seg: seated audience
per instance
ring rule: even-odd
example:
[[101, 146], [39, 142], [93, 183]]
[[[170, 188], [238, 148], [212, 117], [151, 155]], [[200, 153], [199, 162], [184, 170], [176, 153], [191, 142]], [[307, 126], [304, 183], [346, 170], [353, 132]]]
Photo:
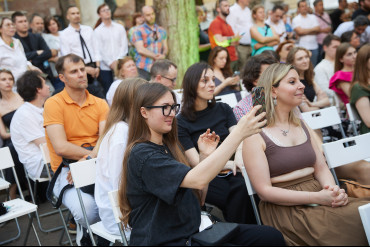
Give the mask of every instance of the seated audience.
[[337, 29], [334, 33], [335, 36], [341, 37], [342, 34], [348, 31], [355, 31], [356, 34], [360, 36], [360, 41], [361, 45], [370, 42], [370, 31], [369, 20], [367, 17], [363, 16], [357, 16], [355, 20], [342, 23]]
[[249, 58], [246, 63], [244, 68], [242, 77], [243, 81], [242, 81], [245, 87], [250, 94], [249, 94], [236, 105], [233, 110], [236, 120], [238, 121], [245, 115], [253, 108], [253, 104], [251, 91], [255, 87], [260, 76], [266, 68], [270, 65], [279, 62], [271, 56], [263, 55], [265, 54], [260, 54]]
[[279, 44], [276, 50], [277, 55], [278, 53], [280, 63], [286, 63], [287, 56], [290, 50], [294, 47], [295, 43], [295, 42], [291, 40], [287, 40]]
[[229, 54], [226, 48], [218, 46], [211, 50], [208, 61], [209, 64], [212, 68], [214, 72], [215, 76], [215, 84], [216, 86], [214, 94], [215, 96], [222, 95], [235, 92], [240, 91], [240, 85], [239, 87], [240, 80], [240, 76], [233, 76], [233, 72], [230, 65], [231, 62]]
[[256, 5], [252, 10], [252, 17], [255, 24], [250, 30], [252, 40], [251, 44], [252, 48], [252, 56], [260, 54], [266, 50], [274, 50], [274, 46], [278, 45], [280, 42], [280, 37], [276, 32], [273, 27], [271, 27], [267, 24], [265, 24], [265, 8], [261, 5]]
[[329, 88], [329, 83], [330, 79], [334, 74], [334, 66], [335, 56], [337, 48], [340, 44], [340, 39], [336, 35], [328, 34], [325, 38], [323, 42], [323, 49], [325, 53], [325, 57], [314, 69], [314, 80], [317, 84], [328, 96], [331, 101], [331, 105], [335, 105], [335, 92]]
[[155, 61], [152, 66], [150, 71], [151, 81], [152, 82], [159, 83], [167, 87], [171, 90], [174, 90], [176, 86], [177, 74], [177, 65], [170, 61], [171, 60], [164, 59], [160, 59], [162, 60]]
[[108, 195], [109, 192], [118, 190], [122, 171], [122, 165], [128, 137], [128, 130], [129, 132], [128, 121], [130, 116], [132, 104], [136, 95], [137, 89], [139, 86], [148, 82], [140, 78], [133, 79], [125, 79], [117, 88], [104, 130], [97, 145], [98, 149], [95, 189], [95, 198], [99, 211], [99, 215], [106, 231], [111, 234], [120, 235], [119, 229], [114, 219], [112, 208]]
[[333, 90], [341, 100], [345, 104], [349, 103], [350, 91], [350, 83], [352, 80], [353, 74], [356, 58], [357, 53], [355, 48], [348, 43], [343, 43], [338, 46], [336, 53], [335, 61], [335, 65], [334, 69], [335, 73], [330, 79], [329, 88]]
[[[94, 158], [96, 154], [90, 150], [96, 145], [100, 134], [101, 134], [104, 128], [107, 114], [109, 107], [105, 101], [92, 95], [87, 91], [88, 83], [86, 69], [83, 59], [74, 54], [70, 54], [60, 58], [56, 65], [61, 81], [65, 83], [65, 87], [63, 91], [48, 99], [45, 104], [44, 111], [44, 126], [46, 130], [46, 137], [51, 159], [51, 167], [54, 173], [59, 169], [60, 173], [53, 189], [54, 194], [62, 199], [62, 203], [70, 210], [76, 222], [83, 227], [87, 228], [77, 194], [75, 188], [73, 187], [65, 191], [64, 195], [60, 195], [61, 190], [68, 184], [73, 184], [73, 180], [69, 168], [64, 166], [65, 163], [69, 164], [84, 159]], [[94, 197], [90, 194], [86, 193], [82, 191], [81, 193], [87, 214], [87, 219], [91, 225], [99, 220], [98, 209]], [[80, 243], [88, 244], [90, 239], [86, 233]]]
[[246, 169], [252, 184], [261, 199], [259, 207], [263, 224], [272, 226], [282, 232], [288, 245], [367, 245], [367, 240], [357, 208], [370, 202], [370, 198], [365, 199], [349, 198], [343, 189], [337, 186], [321, 152], [312, 137], [314, 132], [301, 120], [295, 115], [294, 109], [302, 103], [305, 86], [301, 83], [299, 74], [292, 65], [274, 64], [266, 69], [259, 80], [257, 85], [265, 88], [266, 98], [267, 127], [263, 128], [261, 133], [245, 139], [243, 146], [243, 156]]
[[347, 42], [351, 44], [351, 45], [357, 49], [359, 49], [361, 45], [360, 41], [360, 37], [353, 29], [352, 31], [348, 31], [343, 33], [341, 36], [341, 43], [343, 43]]
[[30, 23], [29, 28], [30, 26], [30, 31], [35, 34], [40, 34], [41, 36], [44, 31], [44, 20], [39, 14], [35, 13], [31, 16]]
[[[11, 140], [11, 133], [9, 133], [9, 129], [14, 115], [17, 109], [23, 104], [23, 100], [20, 95], [14, 92], [13, 91], [14, 78], [10, 70], [0, 69], [0, 135], [4, 142], [4, 146], [9, 147], [15, 166], [16, 172], [20, 183], [22, 188], [26, 188], [21, 185], [24, 185], [26, 180], [23, 165], [19, 160], [18, 155], [15, 149]], [[16, 199], [16, 195], [17, 187], [15, 179], [13, 172], [11, 168], [5, 170], [5, 180], [12, 184], [10, 185], [9, 193], [10, 199]]]
[[[237, 122], [231, 108], [226, 103], [216, 103], [214, 98], [215, 82], [214, 83], [215, 76], [211, 67], [204, 63], [198, 63], [191, 66], [187, 71], [184, 77], [183, 84], [183, 104], [181, 112], [177, 117], [179, 141], [184, 149], [186, 158], [189, 160], [191, 167], [196, 167], [200, 161], [201, 155], [197, 141], [201, 135], [209, 129], [217, 133], [220, 137], [220, 141], [223, 142], [235, 128]], [[235, 147], [234, 152], [236, 152], [235, 158], [224, 162], [224, 170], [211, 181], [209, 185], [202, 192], [202, 201], [216, 206], [222, 210], [225, 220], [229, 222], [242, 223], [255, 223], [255, 219], [252, 206], [250, 201], [243, 177], [237, 170], [243, 165], [240, 150], [238, 153]]]
[[[133, 110], [130, 114], [129, 126], [135, 126], [135, 128], [129, 128], [129, 136], [125, 153], [119, 193], [120, 207], [123, 217], [124, 227], [132, 227], [130, 245], [186, 245], [192, 235], [198, 232], [201, 221], [201, 211], [197, 197], [198, 191], [203, 190], [214, 177], [220, 172], [239, 144], [245, 137], [258, 133], [260, 128], [264, 123], [257, 123], [262, 117], [254, 117], [257, 108], [241, 120], [229, 137], [215, 150], [220, 139], [216, 134], [209, 131], [201, 135], [198, 142], [201, 159], [197, 161], [197, 166], [191, 169], [186, 157], [180, 147], [177, 135], [177, 125], [175, 115], [179, 108], [174, 94], [166, 87], [157, 83], [151, 83], [140, 86], [134, 101]], [[279, 232], [269, 227], [263, 226], [240, 225], [234, 237], [227, 240], [230, 245], [284, 245], [284, 240]], [[208, 84], [214, 84], [211, 77], [206, 76]], [[191, 242], [196, 246], [195, 240]]]
[[301, 112], [306, 112], [311, 111], [330, 106], [330, 102], [328, 97], [326, 94], [314, 80], [313, 66], [310, 60], [310, 55], [308, 50], [304, 48], [300, 47], [295, 47], [290, 50], [287, 59], [287, 63], [292, 64], [295, 68], [299, 74], [299, 78], [305, 87], [304, 90], [303, 101], [300, 106]]
[[14, 147], [18, 153], [19, 159], [26, 169], [28, 174], [32, 178], [49, 178], [48, 170], [44, 165], [43, 157], [40, 148], [40, 144], [46, 143], [45, 135], [45, 131], [43, 127], [43, 106], [46, 100], [50, 95], [50, 90], [49, 86], [45, 84], [45, 79], [41, 77], [40, 72], [34, 71], [26, 71], [17, 82], [17, 90], [19, 94], [23, 99], [26, 102], [18, 108], [13, 117], [10, 127], [11, 137]]
[[354, 106], [361, 119], [360, 129], [360, 133], [363, 134], [370, 132], [370, 70], [370, 43], [362, 47], [359, 51], [357, 55], [353, 78], [351, 91], [350, 98], [350, 102], [352, 106]]
[[117, 80], [112, 83], [107, 93], [106, 98], [109, 105], [111, 106], [114, 95], [117, 88], [124, 78], [125, 79], [137, 77], [138, 77], [138, 71], [134, 61], [132, 57], [124, 57], [123, 59], [119, 59], [117, 65], [116, 72], [115, 70]]
[[32, 67], [32, 69], [35, 69], [30, 62], [28, 62], [21, 42], [17, 39], [13, 38], [16, 32], [14, 24], [10, 18], [5, 17], [1, 19], [0, 26], [0, 68], [5, 69], [11, 71], [14, 77], [14, 83], [26, 70], [27, 72], [28, 67]]

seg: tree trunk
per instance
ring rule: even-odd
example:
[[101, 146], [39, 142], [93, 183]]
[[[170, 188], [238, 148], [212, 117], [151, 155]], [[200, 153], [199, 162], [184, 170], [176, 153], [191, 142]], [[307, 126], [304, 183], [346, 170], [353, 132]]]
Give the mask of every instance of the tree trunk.
[[177, 87], [181, 87], [183, 77], [188, 67], [197, 62], [199, 62], [199, 29], [195, 9], [196, 5], [194, 0], [155, 0], [154, 4], [157, 16], [157, 23], [167, 30], [169, 51], [168, 58], [178, 66]]
[[145, 0], [135, 0], [135, 6], [136, 12], [141, 12], [142, 7], [145, 6]]

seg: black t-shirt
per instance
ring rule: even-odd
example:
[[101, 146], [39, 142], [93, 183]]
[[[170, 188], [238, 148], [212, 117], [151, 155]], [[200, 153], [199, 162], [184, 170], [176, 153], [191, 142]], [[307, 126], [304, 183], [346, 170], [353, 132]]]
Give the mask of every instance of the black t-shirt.
[[201, 213], [199, 202], [191, 189], [179, 188], [186, 174], [190, 171], [190, 168], [174, 159], [167, 147], [149, 142], [137, 144], [132, 150], [128, 162], [128, 171], [127, 196], [132, 209], [129, 223], [132, 229], [130, 240], [130, 245], [160, 245], [181, 240], [187, 239], [199, 230]]
[[237, 124], [235, 116], [230, 106], [224, 103], [216, 103], [213, 107], [209, 106], [203, 111], [196, 112], [196, 121], [191, 121], [186, 118], [181, 114], [177, 115], [178, 125], [178, 133], [179, 139], [185, 151], [194, 147], [198, 150], [197, 143], [200, 135], [204, 133], [208, 128], [212, 131], [215, 131], [216, 134], [220, 136], [220, 142], [224, 141], [229, 134], [229, 128]]
[[312, 102], [314, 101], [316, 94], [315, 89], [314, 91], [314, 87], [313, 85], [309, 85], [307, 81], [304, 79], [299, 80], [305, 85], [304, 93], [307, 99]]
[[357, 9], [352, 15], [352, 20], [353, 20], [358, 16], [362, 15], [367, 17], [370, 13], [370, 12], [365, 10], [361, 8]]
[[333, 34], [334, 32], [343, 21], [340, 19], [341, 15], [345, 12], [343, 10], [337, 9], [333, 11], [330, 15], [330, 17], [332, 22]]

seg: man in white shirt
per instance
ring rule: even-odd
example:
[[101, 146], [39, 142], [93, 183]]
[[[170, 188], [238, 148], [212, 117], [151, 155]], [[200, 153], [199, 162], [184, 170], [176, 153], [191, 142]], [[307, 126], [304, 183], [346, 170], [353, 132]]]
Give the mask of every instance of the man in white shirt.
[[308, 14], [308, 8], [306, 0], [300, 0], [298, 3], [298, 9], [300, 14], [293, 19], [293, 28], [296, 33], [299, 37], [299, 41], [298, 46], [303, 47], [311, 51], [312, 54], [311, 59], [313, 66], [316, 66], [318, 60], [319, 52], [319, 46], [317, 40], [316, 34], [320, 33], [320, 27], [318, 22], [316, 16], [312, 15], [313, 14]]
[[251, 43], [251, 38], [250, 29], [253, 25], [252, 17], [251, 15], [251, 11], [249, 7], [250, 0], [237, 0], [235, 4], [230, 7], [230, 13], [226, 19], [227, 23], [231, 26], [235, 34], [240, 34], [241, 38], [239, 41], [239, 45], [236, 47], [237, 49], [239, 61], [239, 68], [244, 68], [244, 65], [249, 57], [250, 57], [252, 52]]
[[[284, 42], [287, 36], [285, 24], [282, 19], [282, 18], [284, 14], [284, 8], [280, 5], [275, 5], [272, 10], [271, 16], [266, 21], [265, 23], [274, 28], [274, 29], [279, 36], [280, 38], [280, 43]], [[278, 46], [277, 44], [274, 48], [276, 50]]]
[[101, 98], [105, 96], [104, 92], [97, 92], [91, 90], [91, 86], [100, 73], [100, 63], [101, 59], [96, 38], [95, 37], [93, 29], [91, 27], [80, 24], [81, 18], [79, 9], [75, 6], [70, 6], [67, 11], [66, 19], [70, 22], [69, 26], [60, 33], [61, 52], [61, 57], [70, 54], [74, 54], [82, 58], [86, 65], [86, 71], [88, 75], [88, 79], [89, 87], [88, 89], [90, 93]]
[[334, 105], [335, 97], [335, 92], [329, 88], [329, 82], [331, 78], [334, 74], [334, 64], [337, 47], [340, 45], [340, 38], [332, 34], [328, 34], [323, 41], [323, 49], [325, 53], [325, 58], [314, 68], [315, 76], [314, 80], [319, 86], [329, 97], [332, 105]]
[[98, 7], [98, 13], [100, 17], [102, 22], [94, 31], [96, 37], [101, 59], [100, 68], [100, 80], [103, 86], [106, 94], [108, 92], [109, 88], [112, 83], [114, 79], [114, 71], [117, 67], [118, 59], [121, 59], [127, 55], [128, 51], [128, 42], [126, 32], [123, 26], [111, 20], [112, 15], [111, 10], [108, 5], [104, 3]]
[[42, 154], [39, 147], [40, 144], [46, 143], [45, 135], [45, 131], [43, 127], [43, 106], [46, 100], [50, 95], [50, 90], [49, 86], [45, 84], [45, 80], [41, 77], [41, 73], [37, 71], [26, 71], [17, 82], [17, 90], [20, 96], [23, 98], [25, 102], [15, 113], [10, 126], [11, 138], [13, 144], [18, 154], [19, 159], [26, 169], [29, 176], [33, 178], [48, 178], [48, 172], [45, 166], [44, 166]]
[[370, 42], [370, 30], [369, 21], [367, 17], [363, 16], [358, 16], [352, 21], [345, 22], [339, 25], [338, 29], [333, 33], [340, 38], [342, 34], [348, 31], [355, 31], [356, 34], [360, 36], [360, 41], [362, 46], [364, 44]]

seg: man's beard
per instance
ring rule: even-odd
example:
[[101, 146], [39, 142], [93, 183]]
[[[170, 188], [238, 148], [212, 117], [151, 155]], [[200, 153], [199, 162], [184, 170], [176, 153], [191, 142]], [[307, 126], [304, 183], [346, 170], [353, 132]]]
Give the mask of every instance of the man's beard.
[[225, 17], [227, 17], [228, 16], [230, 12], [227, 12], [221, 11], [221, 14]]

